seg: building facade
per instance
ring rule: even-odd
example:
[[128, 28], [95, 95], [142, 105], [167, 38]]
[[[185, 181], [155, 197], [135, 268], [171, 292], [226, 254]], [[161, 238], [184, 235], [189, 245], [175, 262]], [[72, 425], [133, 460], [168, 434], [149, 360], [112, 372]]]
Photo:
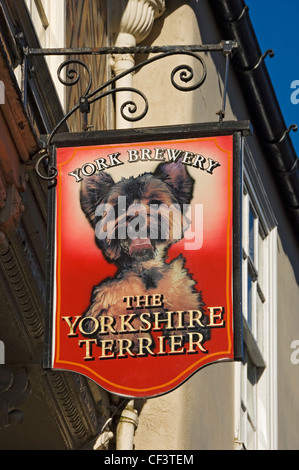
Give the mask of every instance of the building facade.
[[[0, 303], [2, 364], [0, 370], [0, 448], [5, 449], [70, 449], [203, 450], [285, 450], [299, 448], [297, 422], [299, 406], [296, 394], [299, 384], [296, 349], [299, 343], [299, 284], [298, 213], [299, 185], [298, 160], [266, 67], [267, 58], [262, 55], [244, 0], [165, 0], [50, 0], [0, 0], [0, 79], [4, 86], [4, 100], [0, 107], [0, 189]], [[88, 83], [88, 74], [77, 86], [67, 87], [57, 79], [57, 69], [66, 57], [62, 55], [26, 55], [27, 48], [84, 48], [218, 44], [223, 40], [236, 40], [239, 48], [231, 55], [224, 121], [250, 121], [254, 132], [244, 140], [243, 158], [242, 233], [242, 275], [243, 361], [209, 365], [195, 374], [176, 390], [162, 396], [128, 403], [102, 389], [86, 377], [70, 372], [49, 371], [43, 368], [43, 351], [45, 341], [47, 227], [48, 184], [37, 175], [35, 165], [42, 151], [41, 136], [48, 135], [78, 101]], [[203, 53], [208, 77], [202, 86], [193, 91], [183, 93], [172, 86], [169, 74], [180, 64], [176, 55], [137, 69], [134, 74], [124, 75], [109, 87], [124, 88], [124, 92], [109, 94], [92, 105], [89, 114], [77, 112], [61, 125], [59, 132], [83, 132], [205, 123], [216, 123], [223, 108], [226, 58], [222, 52]], [[78, 56], [91, 69], [94, 89], [147, 58], [141, 53]], [[133, 100], [131, 87], [143, 92], [149, 101], [149, 109], [142, 121], [128, 122], [120, 112], [123, 103]], [[120, 416], [122, 412], [131, 414], [135, 421], [129, 443], [121, 437]], [[191, 58], [189, 65], [200, 76], [201, 72]]]

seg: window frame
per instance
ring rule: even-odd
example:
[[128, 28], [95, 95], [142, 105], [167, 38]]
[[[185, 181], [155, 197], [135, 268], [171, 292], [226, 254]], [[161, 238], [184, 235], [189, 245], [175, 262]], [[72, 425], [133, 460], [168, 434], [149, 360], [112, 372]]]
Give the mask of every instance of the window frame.
[[[277, 222], [260, 177], [247, 141], [244, 141], [244, 147], [242, 205], [242, 298], [244, 361], [235, 365], [235, 386], [236, 406], [235, 443], [238, 448], [268, 449], [272, 450], [277, 448], [277, 356], [276, 352], [277, 330], [277, 301], [276, 297], [277, 275]], [[248, 272], [252, 276], [254, 284], [255, 305], [252, 312], [252, 317], [248, 318], [248, 297], [247, 286]], [[248, 398], [248, 377], [250, 373], [255, 374], [255, 382], [253, 386], [255, 409], [254, 417], [249, 413]], [[257, 258], [252, 259], [249, 247], [249, 210], [250, 206], [253, 216], [253, 221], [255, 225], [254, 238], [254, 244]], [[248, 424], [250, 420], [253, 429], [252, 442], [248, 440]], [[260, 314], [257, 310], [259, 301], [263, 312], [262, 325], [258, 322]], [[264, 258], [261, 264], [260, 256]]]

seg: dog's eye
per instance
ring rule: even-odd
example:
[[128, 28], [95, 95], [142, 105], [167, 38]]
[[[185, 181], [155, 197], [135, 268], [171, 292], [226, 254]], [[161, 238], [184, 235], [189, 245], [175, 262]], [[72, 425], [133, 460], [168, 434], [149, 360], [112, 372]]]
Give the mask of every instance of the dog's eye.
[[150, 205], [159, 205], [163, 203], [159, 200], [157, 199], [153, 199], [150, 201]]

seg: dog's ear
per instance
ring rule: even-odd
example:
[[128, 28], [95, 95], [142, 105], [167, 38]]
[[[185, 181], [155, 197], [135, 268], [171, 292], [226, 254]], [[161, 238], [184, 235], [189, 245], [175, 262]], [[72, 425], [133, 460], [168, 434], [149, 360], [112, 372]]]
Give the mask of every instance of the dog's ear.
[[182, 163], [180, 159], [175, 162], [166, 163], [162, 163], [155, 169], [154, 176], [159, 178], [166, 182], [171, 188], [172, 192], [175, 194], [176, 198], [180, 204], [189, 204], [193, 196], [194, 180], [190, 175], [187, 170], [186, 165]]
[[98, 205], [102, 203], [114, 184], [113, 178], [108, 174], [102, 171], [101, 173], [91, 176], [85, 178], [81, 183], [80, 198], [81, 207], [86, 216], [91, 224], [91, 225], [95, 226], [95, 212]]

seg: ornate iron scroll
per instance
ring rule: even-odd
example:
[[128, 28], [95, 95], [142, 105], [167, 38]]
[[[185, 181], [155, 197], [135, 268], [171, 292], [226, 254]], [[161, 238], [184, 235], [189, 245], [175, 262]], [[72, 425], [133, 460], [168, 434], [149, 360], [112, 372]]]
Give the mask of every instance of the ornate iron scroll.
[[[221, 122], [225, 115], [226, 98], [228, 81], [229, 60], [238, 45], [235, 41], [222, 41], [216, 45], [182, 46], [142, 47], [128, 48], [109, 47], [103, 48], [57, 49], [24, 49], [26, 62], [31, 56], [48, 55], [90, 55], [113, 54], [134, 54], [138, 53], [149, 54], [157, 54], [112, 78], [92, 91], [92, 74], [90, 68], [80, 59], [69, 59], [62, 62], [57, 71], [59, 81], [66, 86], [74, 86], [81, 80], [80, 72], [74, 66], [82, 67], [88, 74], [87, 86], [78, 103], [71, 109], [67, 113], [55, 127], [48, 137], [46, 148], [41, 151], [41, 155], [36, 164], [36, 171], [43, 180], [54, 181], [57, 175], [57, 169], [49, 165], [47, 177], [40, 169], [50, 158], [51, 143], [56, 133], [72, 114], [79, 110], [87, 118], [91, 104], [109, 95], [114, 95], [119, 92], [128, 91], [142, 99], [144, 109], [140, 112], [135, 101], [128, 101], [122, 104], [120, 112], [124, 119], [131, 122], [140, 121], [147, 114], [149, 107], [148, 101], [144, 93], [132, 87], [116, 87], [116, 82], [125, 76], [133, 73], [147, 65], [170, 56], [179, 55], [192, 57], [202, 68], [201, 76], [196, 81], [194, 70], [190, 65], [184, 64], [174, 67], [170, 78], [172, 86], [181, 92], [188, 92], [198, 89], [205, 82], [207, 75], [207, 69], [204, 59], [197, 54], [201, 52], [210, 52], [221, 51], [225, 55], [226, 61], [225, 79], [221, 110], [217, 113]], [[66, 68], [66, 78], [62, 78], [62, 71]]]

